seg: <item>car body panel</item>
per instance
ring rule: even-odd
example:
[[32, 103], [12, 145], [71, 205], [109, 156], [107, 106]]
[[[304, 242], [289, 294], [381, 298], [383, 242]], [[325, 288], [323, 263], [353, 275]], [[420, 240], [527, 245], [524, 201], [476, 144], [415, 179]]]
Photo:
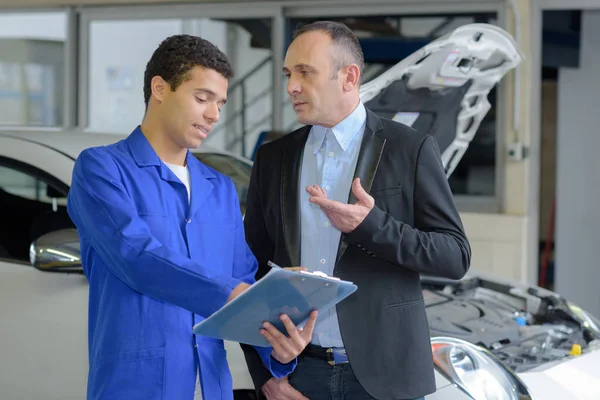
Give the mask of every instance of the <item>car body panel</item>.
[[600, 351], [596, 350], [587, 354], [575, 357], [567, 361], [552, 366], [530, 371], [520, 374], [520, 378], [535, 395], [535, 399], [562, 399], [585, 400], [595, 400], [600, 399]]
[[87, 305], [88, 287], [85, 276], [78, 274], [61, 274], [43, 273], [27, 265], [0, 261], [0, 314], [2, 321], [0, 331], [0, 397], [6, 399], [50, 399], [79, 400], [85, 397], [88, 365], [87, 354]]

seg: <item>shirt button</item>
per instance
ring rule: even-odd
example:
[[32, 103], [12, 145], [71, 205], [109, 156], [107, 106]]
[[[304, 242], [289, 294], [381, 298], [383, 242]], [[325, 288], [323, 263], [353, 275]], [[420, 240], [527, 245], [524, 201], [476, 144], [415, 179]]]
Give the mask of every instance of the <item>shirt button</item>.
[[334, 156], [334, 152], [330, 152], [329, 155], [329, 157], [333, 157]]
[[330, 190], [331, 188], [330, 184], [329, 186], [328, 184], [325, 188], [326, 190]]
[[324, 227], [326, 227], [326, 229], [329, 225], [330, 224], [326, 221], [325, 223], [324, 221]]
[[321, 265], [322, 264], [325, 264], [326, 262], [326, 261], [324, 258], [320, 260]]
[[189, 218], [187, 218], [186, 217], [185, 222], [189, 224], [190, 222], [191, 224], [191, 219]]

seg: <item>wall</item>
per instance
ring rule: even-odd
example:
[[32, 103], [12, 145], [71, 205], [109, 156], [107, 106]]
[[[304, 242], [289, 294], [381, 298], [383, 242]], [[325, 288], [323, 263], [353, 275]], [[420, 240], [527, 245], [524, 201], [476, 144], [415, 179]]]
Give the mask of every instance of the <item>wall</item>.
[[5, 38], [39, 39], [46, 40], [65, 41], [66, 37], [66, 13], [62, 12], [53, 12], [35, 13], [31, 12], [29, 13], [6, 13], [0, 14], [0, 37]]
[[145, 67], [152, 53], [162, 40], [168, 36], [182, 32], [182, 21], [177, 19], [170, 20], [106, 21], [92, 21], [90, 29], [89, 84], [88, 130], [98, 132], [129, 133], [141, 122], [144, 114], [143, 85]]
[[523, 244], [526, 238], [526, 219], [522, 217], [497, 214], [486, 214], [462, 213], [461, 215], [467, 236], [470, 242], [472, 250], [471, 273], [482, 272], [507, 279], [513, 279], [519, 281], [527, 281], [527, 274], [522, 262], [525, 250]]
[[600, 116], [596, 110], [597, 105], [600, 101], [600, 81], [597, 76], [600, 63], [600, 11], [584, 11], [582, 19], [581, 61], [579, 69], [561, 69], [559, 73], [559, 94], [557, 144], [557, 206], [556, 237], [556, 288], [558, 292], [596, 315], [600, 315], [600, 270], [598, 266], [600, 258], [600, 243], [597, 236], [600, 231], [600, 212], [598, 206], [600, 199], [600, 158], [597, 153], [600, 146]]

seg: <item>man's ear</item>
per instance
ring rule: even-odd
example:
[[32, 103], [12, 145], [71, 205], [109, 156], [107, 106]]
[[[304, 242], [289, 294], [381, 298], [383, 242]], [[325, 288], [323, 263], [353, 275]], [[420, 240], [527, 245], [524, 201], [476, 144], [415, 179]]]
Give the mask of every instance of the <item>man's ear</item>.
[[351, 64], [346, 67], [344, 83], [343, 84], [344, 91], [351, 91], [355, 89], [355, 88], [359, 86], [360, 78], [360, 72], [359, 67], [355, 64]]
[[158, 76], [154, 76], [151, 81], [151, 91], [152, 97], [154, 97], [159, 103], [163, 101], [164, 95], [166, 91], [170, 90], [170, 86], [162, 77]]

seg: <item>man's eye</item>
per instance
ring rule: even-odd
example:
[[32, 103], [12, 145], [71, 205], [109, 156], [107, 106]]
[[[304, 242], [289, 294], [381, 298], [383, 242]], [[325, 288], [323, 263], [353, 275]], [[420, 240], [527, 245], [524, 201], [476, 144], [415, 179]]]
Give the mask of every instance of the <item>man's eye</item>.
[[196, 101], [200, 103], [205, 103], [206, 101], [207, 100], [197, 97], [196, 96]]

